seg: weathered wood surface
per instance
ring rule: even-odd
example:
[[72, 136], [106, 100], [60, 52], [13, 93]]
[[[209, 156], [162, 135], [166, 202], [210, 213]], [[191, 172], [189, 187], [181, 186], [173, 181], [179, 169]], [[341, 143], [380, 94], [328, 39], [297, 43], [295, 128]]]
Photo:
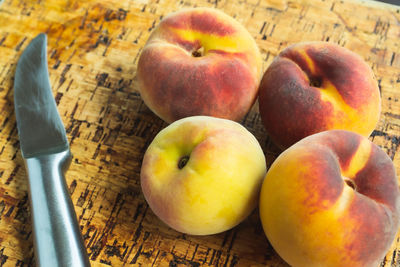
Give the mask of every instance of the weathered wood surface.
[[[93, 266], [120, 266], [124, 265], [155, 266], [287, 266], [272, 249], [264, 235], [256, 211], [240, 225], [225, 233], [202, 237], [183, 235], [172, 230], [159, 221], [148, 207], [140, 190], [139, 175], [142, 157], [153, 137], [166, 125], [148, 110], [137, 92], [136, 67], [139, 54], [151, 31], [164, 15], [183, 7], [194, 6], [217, 7], [234, 17], [244, 25], [256, 39], [264, 58], [264, 71], [279, 51], [291, 43], [314, 40], [323, 40], [340, 44], [360, 54], [372, 67], [378, 79], [382, 94], [383, 108], [380, 122], [370, 139], [384, 149], [394, 161], [399, 174], [400, 166], [400, 7], [366, 1], [350, 0], [251, 0], [193, 1], [110, 0], [94, 1], [62, 0], [43, 1], [5, 0], [0, 7], [0, 239], [0, 266], [34, 266], [32, 236], [28, 207], [26, 174], [20, 153], [13, 106], [13, 78], [18, 57], [31, 39], [41, 32], [47, 33], [49, 38], [48, 53], [50, 78], [61, 116], [66, 127], [74, 158], [66, 177], [91, 261]], [[242, 123], [259, 139], [270, 164], [279, 152], [269, 141], [260, 121], [256, 105]], [[381, 266], [400, 266], [400, 243], [397, 238]]]

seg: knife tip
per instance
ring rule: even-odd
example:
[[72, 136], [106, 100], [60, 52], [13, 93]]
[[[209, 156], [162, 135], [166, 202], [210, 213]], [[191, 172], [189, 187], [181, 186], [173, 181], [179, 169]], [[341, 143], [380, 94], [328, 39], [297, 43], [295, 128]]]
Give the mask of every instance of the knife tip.
[[41, 33], [37, 35], [34, 39], [37, 39], [42, 41], [46, 41], [47, 37], [48, 36], [44, 33]]
[[47, 35], [43, 33], [40, 33], [34, 38], [32, 40], [29, 44], [25, 50], [22, 54], [20, 59], [18, 63], [19, 63], [24, 60], [27, 54], [30, 54], [29, 50], [33, 50], [40, 53], [36, 55], [39, 57], [45, 57], [46, 55], [47, 39]]
[[41, 44], [46, 46], [47, 42], [47, 35], [45, 33], [41, 33], [37, 35], [32, 41], [33, 44], [38, 43], [36, 44]]

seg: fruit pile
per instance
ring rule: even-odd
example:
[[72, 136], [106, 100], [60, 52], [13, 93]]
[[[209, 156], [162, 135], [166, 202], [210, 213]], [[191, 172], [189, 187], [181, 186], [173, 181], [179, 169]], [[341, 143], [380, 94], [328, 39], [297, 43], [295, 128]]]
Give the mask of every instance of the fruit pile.
[[[266, 236], [279, 255], [292, 266], [378, 266], [395, 238], [400, 222], [400, 193], [394, 166], [387, 153], [367, 139], [378, 123], [381, 110], [380, 92], [373, 72], [360, 56], [340, 46], [325, 42], [312, 42], [293, 44], [279, 54], [261, 77], [261, 56], [255, 41], [245, 28], [231, 17], [216, 9], [204, 8], [191, 8], [172, 13], [163, 19], [153, 31], [140, 56], [137, 71], [140, 93], [143, 100], [154, 113], [170, 124], [157, 135], [145, 153], [141, 171], [141, 184], [144, 196], [153, 212], [164, 222], [177, 231], [195, 235], [209, 235], [228, 230], [241, 222], [259, 205], [259, 214]], [[247, 114], [257, 99], [262, 122], [270, 137], [283, 151], [267, 171], [264, 153], [256, 138], [238, 122]]]

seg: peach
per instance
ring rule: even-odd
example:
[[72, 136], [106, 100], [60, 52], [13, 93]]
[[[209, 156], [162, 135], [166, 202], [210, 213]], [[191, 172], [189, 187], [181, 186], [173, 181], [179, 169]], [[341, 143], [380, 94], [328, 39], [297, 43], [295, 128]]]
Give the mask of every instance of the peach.
[[379, 265], [394, 240], [399, 226], [400, 204], [400, 194], [394, 165], [385, 152], [366, 138], [353, 132], [342, 130], [329, 130], [312, 135], [301, 140], [283, 152], [270, 167], [263, 183], [260, 195], [260, 216], [265, 233], [270, 242], [279, 255], [292, 266], [328, 266], [375, 267]]
[[218, 117], [238, 121], [249, 111], [256, 99], [261, 75], [261, 59], [259, 50], [252, 36], [240, 23], [221, 11], [210, 8], [187, 8], [168, 15], [157, 25], [150, 36], [141, 53], [137, 68], [137, 77], [141, 96], [146, 105], [157, 115], [165, 121], [169, 123], [181, 118], [198, 115], [204, 115]]
[[147, 149], [142, 163], [141, 174], [141, 185], [144, 196], [153, 212], [164, 222], [172, 228], [180, 232], [196, 235], [204, 235], [218, 233], [232, 228], [248, 216], [255, 207], [258, 201], [261, 184], [266, 172], [266, 164], [263, 152], [257, 140], [247, 129], [234, 121], [206, 116], [195, 116], [185, 118], [174, 122], [159, 132]]
[[283, 50], [274, 60], [265, 72], [260, 84], [259, 95], [259, 108], [262, 121], [268, 133], [273, 141], [282, 148], [286, 148], [305, 137], [315, 133], [327, 130], [339, 129], [352, 131], [368, 137], [374, 129], [379, 119], [381, 108], [381, 102], [378, 84], [371, 69], [361, 57], [347, 49], [331, 43], [323, 42], [307, 42], [292, 45]]

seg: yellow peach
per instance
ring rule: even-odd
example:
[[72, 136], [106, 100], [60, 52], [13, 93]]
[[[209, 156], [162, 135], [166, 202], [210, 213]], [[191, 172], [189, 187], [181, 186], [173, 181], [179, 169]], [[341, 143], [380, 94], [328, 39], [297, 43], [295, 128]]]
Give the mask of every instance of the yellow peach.
[[260, 187], [266, 172], [266, 164], [263, 152], [257, 140], [246, 128], [233, 121], [205, 116], [194, 116], [185, 118], [174, 122], [164, 129], [157, 135], [149, 146], [144, 157], [141, 170], [141, 185], [144, 196], [153, 212], [164, 222], [172, 228], [180, 232], [196, 235], [204, 235], [218, 233], [232, 228], [248, 216], [255, 207], [258, 201]]
[[261, 75], [261, 69], [262, 65], [260, 52], [254, 39], [246, 29], [237, 21], [218, 9], [201, 7], [203, 8], [186, 8], [170, 14], [163, 18], [153, 31], [142, 51], [138, 62], [137, 73], [140, 94], [146, 105], [157, 115], [165, 121], [170, 123], [178, 119], [190, 116], [203, 115], [218, 117], [238, 121], [249, 111], [256, 99]]
[[272, 140], [280, 147], [286, 148], [308, 135], [327, 130], [339, 129], [352, 131], [367, 137], [372, 133], [380, 117], [381, 101], [378, 84], [370, 67], [360, 56], [353, 52], [336, 44], [325, 42], [306, 42], [295, 44], [284, 49], [274, 60], [266, 71], [260, 84], [259, 95], [259, 106], [261, 118], [266, 129]]
[[374, 267], [379, 266], [395, 237], [399, 226], [400, 206], [400, 193], [393, 163], [384, 151], [364, 137], [353, 132], [341, 130], [332, 130], [315, 134], [301, 140], [283, 152], [275, 161], [270, 168], [263, 183], [260, 198], [260, 215], [263, 227], [267, 237], [274, 248], [283, 259], [293, 266], [311, 267], [315, 266]]

